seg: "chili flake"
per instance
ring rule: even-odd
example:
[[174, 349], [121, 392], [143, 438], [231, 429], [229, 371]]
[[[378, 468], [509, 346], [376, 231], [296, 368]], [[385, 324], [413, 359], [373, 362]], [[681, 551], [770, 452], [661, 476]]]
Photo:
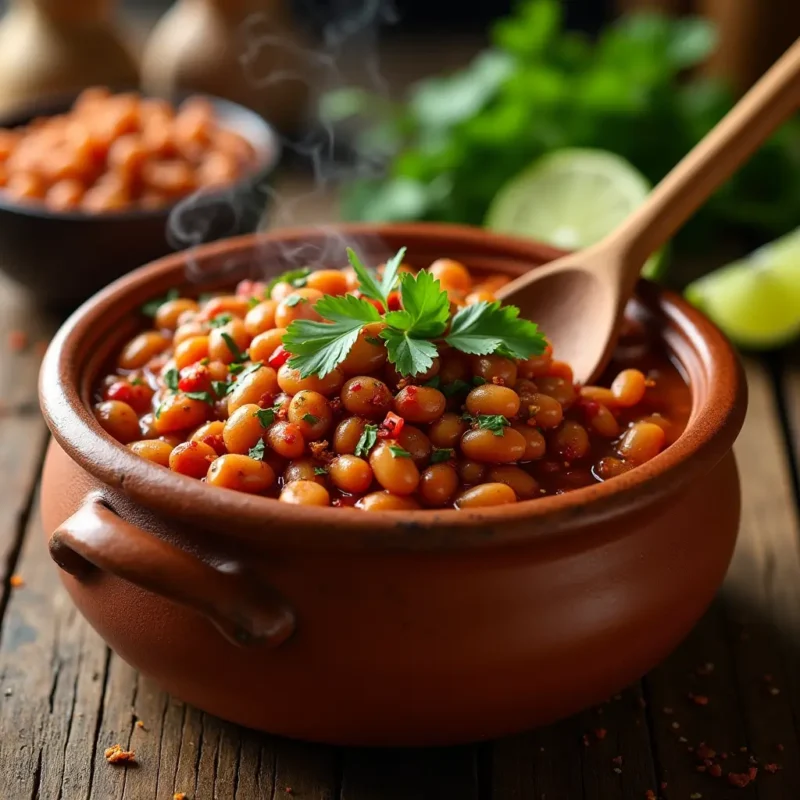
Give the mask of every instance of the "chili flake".
[[694, 704], [700, 706], [704, 706], [708, 705], [709, 701], [708, 697], [704, 695], [696, 695], [689, 693], [688, 697]]
[[125, 751], [119, 744], [115, 744], [105, 750], [104, 755], [107, 762], [111, 764], [122, 764], [135, 763], [135, 751]]
[[716, 757], [716, 751], [712, 748], [708, 746], [702, 741], [697, 748], [697, 754], [699, 758], [704, 759], [712, 759]]
[[188, 800], [186, 793], [182, 792], [178, 792], [173, 795], [173, 800]]
[[385, 429], [391, 434], [392, 438], [398, 438], [403, 429], [405, 422], [403, 418], [392, 412], [388, 412], [381, 426], [381, 427]]
[[616, 766], [621, 766], [623, 762], [623, 758], [621, 755], [617, 755], [611, 759], [613, 764], [618, 765]]
[[645, 800], [656, 800], [656, 796], [654, 791], [651, 789], [647, 789], [645, 793]]
[[765, 771], [771, 774], [775, 774], [781, 767], [775, 763], [768, 763], [763, 766]]
[[277, 370], [287, 362], [292, 355], [288, 352], [282, 344], [277, 346], [268, 359], [269, 366]]
[[140, 719], [136, 721], [136, 727], [137, 727], [144, 730], [145, 726], [142, 720]]
[[751, 781], [751, 776], [747, 773], [736, 773], [730, 772], [727, 776], [728, 783], [737, 788], [745, 788]]
[[713, 777], [722, 777], [722, 767], [718, 764], [712, 764], [708, 770], [709, 774]]
[[606, 737], [607, 733], [607, 730], [603, 728], [600, 728], [595, 730], [595, 735], [598, 740], [602, 740]]

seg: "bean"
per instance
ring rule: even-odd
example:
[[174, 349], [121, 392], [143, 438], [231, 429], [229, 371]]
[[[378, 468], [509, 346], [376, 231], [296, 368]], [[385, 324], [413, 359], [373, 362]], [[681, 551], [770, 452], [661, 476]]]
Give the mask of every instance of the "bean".
[[439, 463], [426, 468], [421, 475], [419, 487], [419, 493], [425, 505], [433, 507], [442, 507], [451, 502], [459, 486], [459, 480], [457, 471], [449, 464]]
[[394, 456], [387, 442], [381, 441], [370, 453], [369, 462], [374, 474], [375, 478], [382, 487], [395, 494], [402, 495], [412, 494], [417, 488], [420, 478], [419, 470], [411, 458]]
[[225, 424], [223, 421], [215, 420], [200, 426], [191, 436], [189, 440], [206, 444], [213, 448], [218, 455], [222, 455], [227, 452], [223, 436]]
[[206, 332], [205, 326], [200, 321], [189, 321], [191, 322], [181, 323], [176, 330], [172, 340], [173, 347], [177, 348], [180, 344], [189, 339], [197, 337], [204, 336]]
[[458, 351], [452, 351], [442, 356], [439, 374], [441, 386], [445, 386], [451, 384], [457, 381], [469, 382], [471, 375], [470, 363], [469, 356]]
[[203, 307], [202, 312], [204, 318], [209, 320], [221, 315], [230, 315], [240, 319], [244, 319], [250, 309], [250, 306], [247, 298], [234, 294], [214, 296], [207, 300]]
[[210, 376], [211, 380], [218, 381], [227, 381], [229, 374], [229, 369], [228, 365], [221, 361], [215, 361], [210, 361], [206, 366]]
[[560, 377], [550, 377], [546, 376], [538, 379], [537, 384], [540, 393], [552, 397], [565, 409], [569, 408], [577, 398], [577, 391], [572, 383]]
[[[419, 384], [423, 384], [437, 376], [441, 367], [441, 363], [438, 356], [432, 359], [432, 365], [426, 371], [415, 376], [415, 381]], [[392, 387], [396, 388], [400, 385], [401, 381], [405, 382], [404, 378], [391, 363], [386, 363], [384, 373], [386, 382]]]
[[294, 460], [288, 464], [283, 473], [283, 480], [285, 485], [294, 481], [310, 481], [325, 485], [325, 475], [317, 474], [316, 469], [322, 465], [310, 458], [307, 457]]
[[368, 462], [361, 458], [346, 454], [339, 456], [332, 461], [328, 469], [328, 474], [332, 484], [342, 491], [351, 494], [360, 494], [367, 491], [372, 484], [373, 472]]
[[267, 431], [265, 438], [272, 450], [284, 458], [293, 459], [299, 458], [305, 452], [305, 440], [301, 430], [296, 424], [285, 421], [279, 421], [270, 427]]
[[466, 485], [475, 485], [482, 482], [487, 471], [487, 467], [484, 463], [467, 459], [460, 459], [457, 464], [457, 470], [462, 483]]
[[177, 298], [168, 301], [160, 305], [156, 313], [154, 320], [155, 326], [159, 329], [165, 329], [173, 331], [177, 329], [180, 316], [188, 311], [193, 312], [198, 311], [199, 307], [197, 303], [193, 300], [188, 298]]
[[386, 384], [378, 379], [367, 376], [360, 376], [349, 379], [344, 385], [340, 395], [343, 407], [352, 414], [370, 418], [383, 418], [392, 405], [392, 396]]
[[158, 432], [155, 428], [155, 417], [153, 413], [148, 413], [143, 415], [139, 419], [139, 426], [141, 438], [148, 439], [153, 439], [158, 438]]
[[470, 414], [479, 415], [501, 415], [509, 418], [517, 415], [520, 407], [520, 398], [514, 390], [506, 387], [487, 383], [471, 390], [466, 399], [466, 407]]
[[514, 390], [520, 398], [521, 405], [524, 409], [535, 401], [532, 399], [534, 395], [538, 394], [538, 388], [535, 382], [522, 378], [517, 380], [514, 386]]
[[617, 446], [617, 451], [622, 457], [636, 465], [643, 464], [656, 456], [664, 446], [666, 438], [663, 428], [653, 423], [645, 422], [636, 422], [623, 435]]
[[140, 379], [137, 383], [132, 383], [128, 380], [118, 380], [111, 384], [106, 390], [104, 394], [104, 399], [109, 400], [120, 400], [127, 403], [138, 413], [141, 414], [150, 410], [154, 393], [151, 387]]
[[442, 289], [449, 290], [455, 290], [463, 294], [470, 293], [472, 286], [472, 278], [466, 267], [461, 263], [452, 259], [442, 258], [433, 262], [428, 269], [436, 279], [440, 282]]
[[571, 384], [574, 383], [574, 376], [572, 368], [565, 362], [553, 360], [551, 363], [547, 371], [546, 377], [559, 377]]
[[537, 378], [546, 375], [552, 362], [552, 348], [549, 343], [542, 354], [533, 356], [526, 360], [520, 363], [518, 368], [520, 376], [527, 379]]
[[646, 389], [646, 380], [645, 376], [641, 371], [634, 369], [627, 369], [620, 372], [611, 384], [611, 391], [616, 399], [618, 404], [624, 407], [631, 407], [636, 405], [643, 399]]
[[348, 282], [347, 277], [340, 270], [332, 269], [325, 269], [312, 272], [307, 279], [306, 285], [310, 288], [317, 290], [323, 295], [331, 295], [336, 296], [346, 294], [348, 290]]
[[344, 360], [338, 367], [346, 377], [366, 374], [378, 371], [385, 363], [387, 359], [386, 349], [382, 340], [378, 338], [381, 331], [385, 328], [385, 323], [377, 322], [368, 325], [363, 328], [354, 344]]
[[515, 503], [517, 499], [513, 489], [504, 483], [495, 482], [478, 485], [463, 491], [456, 499], [455, 504], [458, 509], [487, 507]]
[[272, 468], [264, 462], [253, 459], [245, 455], [237, 454], [228, 454], [214, 460], [209, 468], [206, 480], [209, 485], [255, 494], [262, 493], [275, 484], [275, 474]]
[[486, 355], [484, 356], [473, 356], [471, 364], [472, 371], [475, 376], [482, 378], [488, 383], [498, 383], [499, 385], [511, 387], [516, 383], [518, 370], [516, 362], [506, 357], [494, 355]]
[[221, 327], [212, 329], [209, 335], [208, 354], [211, 359], [221, 361], [228, 364], [241, 360], [242, 353], [248, 349], [251, 339], [241, 319], [235, 318]]
[[303, 390], [315, 391], [327, 397], [334, 395], [340, 390], [344, 382], [344, 377], [341, 371], [336, 369], [326, 375], [322, 378], [317, 375], [311, 375], [305, 378], [301, 378], [299, 370], [292, 368], [285, 364], [280, 367], [278, 374], [278, 384], [283, 391], [293, 395]]
[[628, 463], [619, 459], [612, 457], [606, 457], [599, 460], [594, 466], [592, 471], [596, 478], [601, 481], [605, 481], [609, 479], [623, 474], [629, 471], [633, 468], [633, 464]]
[[255, 404], [247, 404], [241, 406], [234, 411], [224, 425], [223, 434], [224, 445], [229, 453], [246, 454], [265, 436], [266, 430], [262, 425], [257, 415], [261, 408]]
[[218, 456], [217, 451], [207, 443], [195, 441], [189, 441], [178, 445], [172, 450], [169, 459], [169, 467], [176, 472], [197, 479], [205, 478], [210, 466]]
[[619, 404], [617, 399], [610, 389], [604, 387], [594, 386], [582, 386], [580, 392], [581, 399], [598, 402], [609, 408], [616, 408]]
[[297, 393], [291, 400], [288, 411], [288, 420], [298, 426], [306, 440], [310, 441], [321, 439], [330, 429], [332, 421], [332, 410], [325, 397], [317, 392], [304, 390]]
[[189, 398], [181, 393], [167, 396], [160, 405], [153, 425], [160, 435], [195, 428], [207, 420], [211, 410], [208, 404], [202, 401]]
[[519, 500], [531, 499], [540, 495], [539, 483], [528, 473], [519, 467], [511, 465], [501, 465], [490, 467], [487, 480], [491, 483], [503, 483], [512, 489]]
[[237, 409], [244, 405], [255, 404], [264, 407], [272, 405], [273, 400], [279, 390], [276, 371], [268, 366], [263, 366], [237, 379], [231, 392], [227, 397], [227, 409], [228, 415], [232, 415]]
[[135, 336], [123, 349], [118, 360], [119, 367], [126, 370], [138, 369], [144, 366], [155, 356], [163, 352], [170, 344], [169, 338], [156, 331], [148, 331]]
[[620, 430], [616, 419], [609, 409], [604, 405], [598, 402], [591, 401], [584, 405], [588, 426], [593, 432], [605, 438], [613, 439], [619, 436]]
[[297, 288], [278, 304], [275, 313], [275, 326], [288, 328], [291, 322], [302, 319], [318, 321], [322, 318], [313, 306], [324, 296], [317, 290], [309, 288]]
[[521, 434], [525, 441], [526, 445], [521, 461], [531, 461], [540, 459], [545, 455], [546, 449], [546, 444], [545, 439], [541, 432], [534, 427], [524, 423], [516, 422], [512, 424], [512, 428]]
[[316, 482], [304, 480], [298, 480], [285, 485], [281, 493], [279, 498], [281, 502], [300, 505], [315, 506], [330, 506], [330, 497], [326, 488]]
[[407, 386], [395, 396], [394, 403], [396, 413], [409, 422], [416, 423], [428, 423], [432, 422], [441, 416], [445, 410], [446, 398], [440, 391], [432, 387], [420, 386]]
[[454, 448], [457, 444], [463, 434], [467, 429], [467, 425], [460, 414], [453, 412], [445, 412], [439, 419], [431, 423], [428, 430], [428, 436], [432, 445], [438, 448]]
[[272, 300], [264, 300], [249, 310], [244, 320], [246, 332], [252, 337], [256, 336], [275, 327], [275, 314], [277, 307], [277, 303]]
[[184, 340], [176, 347], [174, 355], [175, 364], [178, 370], [207, 358], [209, 354], [209, 336], [205, 335], [189, 337]]
[[408, 496], [402, 496], [394, 494], [388, 491], [377, 491], [360, 498], [356, 503], [356, 507], [361, 510], [368, 511], [407, 511], [419, 509], [420, 507], [416, 500]]
[[165, 467], [169, 466], [170, 453], [174, 450], [172, 445], [157, 439], [152, 440], [142, 440], [134, 442], [128, 445], [131, 450], [139, 456], [145, 459]]
[[366, 421], [357, 417], [349, 417], [342, 420], [338, 425], [334, 433], [333, 440], [333, 445], [334, 451], [338, 454], [354, 454], [357, 444], [363, 433]]
[[85, 192], [84, 186], [79, 179], [68, 178], [59, 181], [55, 183], [48, 189], [44, 199], [45, 203], [48, 207], [58, 211], [71, 211], [77, 209], [80, 205]]
[[98, 403], [94, 408], [94, 414], [104, 431], [123, 444], [135, 441], [139, 438], [139, 418], [130, 406], [120, 400], [107, 400], [102, 403]]
[[526, 450], [526, 441], [522, 434], [511, 428], [504, 428], [501, 436], [496, 436], [493, 431], [486, 429], [469, 430], [461, 437], [461, 451], [468, 459], [486, 463], [507, 463], [521, 460]]
[[472, 292], [465, 297], [465, 305], [470, 305], [482, 302], [490, 303], [495, 301], [496, 297], [494, 293], [485, 289], [481, 289]]
[[266, 363], [273, 354], [277, 347], [282, 344], [282, 339], [286, 332], [286, 328], [273, 328], [275, 329], [265, 331], [255, 336], [250, 345], [249, 350], [249, 354], [252, 361], [260, 361]]
[[583, 459], [590, 451], [590, 442], [588, 432], [581, 424], [572, 420], [565, 420], [560, 427], [556, 430], [551, 439], [551, 451], [564, 460], [569, 461]]
[[527, 409], [531, 419], [541, 428], [548, 429], [557, 427], [561, 422], [563, 418], [563, 411], [562, 407], [558, 401], [548, 395], [537, 393], [529, 397]]
[[432, 448], [431, 442], [422, 430], [414, 426], [405, 424], [396, 442], [411, 455], [411, 460], [419, 467], [425, 467], [429, 461]]

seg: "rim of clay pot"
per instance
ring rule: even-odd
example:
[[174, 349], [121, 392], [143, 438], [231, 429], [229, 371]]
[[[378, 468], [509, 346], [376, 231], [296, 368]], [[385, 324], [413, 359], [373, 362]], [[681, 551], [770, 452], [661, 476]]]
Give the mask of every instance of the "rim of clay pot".
[[400, 512], [368, 512], [347, 508], [303, 507], [207, 485], [144, 460], [109, 436], [96, 421], [90, 408], [90, 384], [122, 335], [121, 323], [145, 302], [176, 286], [187, 286], [187, 264], [217, 263], [217, 273], [204, 273], [204, 282], [221, 284], [232, 262], [278, 255], [300, 243], [328, 240], [332, 230], [340, 242], [367, 240], [407, 245], [411, 262], [416, 248], [429, 255], [536, 266], [562, 254], [549, 246], [462, 226], [420, 223], [395, 225], [357, 224], [290, 229], [229, 239], [165, 257], [114, 282], [81, 306], [56, 333], [43, 362], [40, 378], [41, 408], [53, 436], [74, 461], [102, 482], [120, 490], [158, 515], [176, 518], [231, 536], [289, 548], [353, 549], [378, 546], [405, 549], [453, 549], [504, 544], [573, 533], [592, 525], [626, 517], [653, 505], [708, 470], [730, 449], [744, 419], [746, 387], [739, 361], [728, 341], [711, 322], [678, 296], [643, 281], [638, 290], [637, 299], [658, 324], [660, 337], [670, 354], [679, 361], [692, 392], [692, 412], [680, 438], [651, 461], [609, 481], [516, 504], [472, 510], [424, 510]]

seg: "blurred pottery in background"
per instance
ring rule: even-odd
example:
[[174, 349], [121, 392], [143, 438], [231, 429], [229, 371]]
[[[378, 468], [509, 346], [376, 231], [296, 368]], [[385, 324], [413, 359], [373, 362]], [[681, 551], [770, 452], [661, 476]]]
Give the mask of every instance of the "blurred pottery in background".
[[154, 28], [143, 54], [142, 79], [144, 91], [154, 95], [171, 96], [178, 92], [202, 92], [226, 98], [258, 111], [282, 132], [289, 132], [297, 127], [305, 112], [308, 94], [305, 77], [308, 60], [304, 54], [301, 36], [293, 26], [288, 6], [284, 0], [179, 0], [164, 16]]
[[89, 85], [100, 84], [122, 87], [135, 86], [138, 82], [138, 67], [112, 20], [113, 3], [109, 0], [12, 0], [10, 7], [0, 24], [0, 114], [40, 98], [73, 91]]

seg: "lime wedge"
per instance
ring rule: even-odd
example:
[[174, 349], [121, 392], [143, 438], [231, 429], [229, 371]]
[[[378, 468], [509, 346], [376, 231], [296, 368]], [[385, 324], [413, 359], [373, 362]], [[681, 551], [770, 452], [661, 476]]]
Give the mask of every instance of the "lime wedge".
[[[595, 243], [612, 231], [643, 202], [651, 188], [647, 180], [625, 159], [609, 151], [589, 149], [563, 149], [543, 157], [503, 186], [496, 195], [487, 214], [485, 225], [494, 231], [533, 238], [564, 249], [580, 249]], [[651, 278], [661, 277], [665, 264], [662, 250], [649, 259], [643, 271], [644, 275]]]
[[793, 232], [755, 251], [746, 258], [721, 268], [689, 285], [685, 293], [687, 298], [711, 318], [731, 340], [744, 347], [754, 349], [768, 349], [781, 346], [800, 334], [800, 227]]

